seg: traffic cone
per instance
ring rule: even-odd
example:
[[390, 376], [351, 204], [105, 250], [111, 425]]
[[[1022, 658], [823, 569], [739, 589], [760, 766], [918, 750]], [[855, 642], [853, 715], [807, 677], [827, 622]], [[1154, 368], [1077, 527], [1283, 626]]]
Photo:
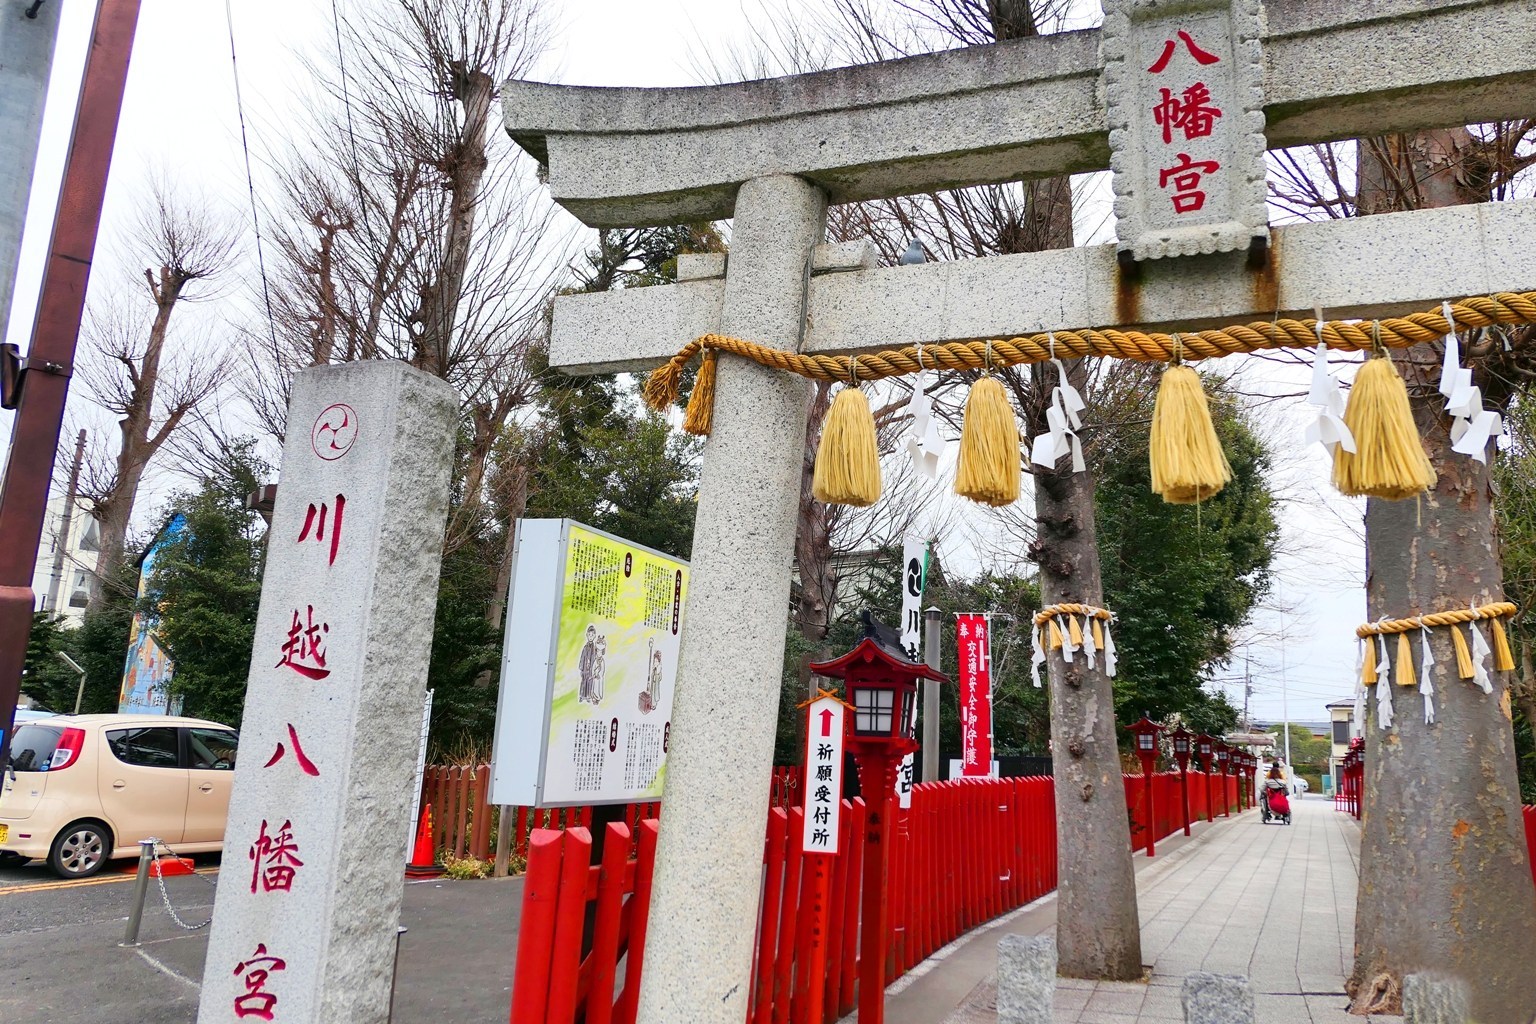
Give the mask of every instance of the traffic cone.
[[412, 878], [433, 878], [441, 876], [443, 872], [436, 862], [435, 847], [432, 822], [432, 807], [429, 802], [425, 808], [419, 822], [414, 852], [405, 872], [406, 876]]

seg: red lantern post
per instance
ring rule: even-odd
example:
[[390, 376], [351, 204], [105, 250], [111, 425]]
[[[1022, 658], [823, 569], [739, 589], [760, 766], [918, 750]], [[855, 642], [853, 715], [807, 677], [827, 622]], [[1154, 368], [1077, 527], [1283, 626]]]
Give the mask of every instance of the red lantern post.
[[1207, 794], [1207, 821], [1213, 821], [1215, 816], [1215, 804], [1212, 777], [1215, 758], [1214, 746], [1217, 741], [1208, 734], [1199, 734], [1195, 740], [1198, 753], [1205, 774]]
[[852, 707], [852, 727], [847, 734], [847, 749], [854, 755], [867, 810], [858, 993], [858, 1019], [865, 1024], [883, 1024], [890, 900], [885, 890], [891, 855], [885, 829], [893, 809], [897, 771], [902, 758], [917, 749], [911, 713], [919, 679], [947, 682], [947, 677], [922, 663], [908, 660], [895, 638], [887, 643], [878, 635], [883, 629], [865, 615], [866, 635], [853, 650], [833, 661], [810, 665], [812, 673], [845, 681], [848, 702]]
[[1191, 835], [1189, 809], [1187, 770], [1191, 752], [1191, 744], [1194, 736], [1181, 725], [1170, 733], [1175, 759], [1179, 768], [1180, 776], [1183, 829], [1185, 837]]
[[1126, 727], [1135, 736], [1136, 752], [1140, 761], [1145, 788], [1145, 809], [1144, 825], [1147, 830], [1147, 856], [1155, 856], [1155, 841], [1156, 823], [1153, 787], [1153, 773], [1157, 756], [1157, 737], [1164, 727], [1150, 721], [1144, 714], [1140, 720]]
[[1221, 785], [1223, 817], [1230, 817], [1230, 801], [1228, 795], [1227, 780], [1230, 774], [1230, 760], [1233, 750], [1229, 745], [1222, 741], [1213, 744], [1223, 781]]

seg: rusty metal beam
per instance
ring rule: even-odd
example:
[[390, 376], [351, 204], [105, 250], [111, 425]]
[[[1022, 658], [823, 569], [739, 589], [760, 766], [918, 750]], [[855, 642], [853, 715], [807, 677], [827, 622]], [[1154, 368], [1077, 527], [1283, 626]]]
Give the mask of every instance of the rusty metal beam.
[[48, 495], [86, 295], [141, 0], [99, 0], [49, 250], [8, 461], [0, 491], [0, 725], [0, 764], [7, 756], [35, 599], [32, 583]]

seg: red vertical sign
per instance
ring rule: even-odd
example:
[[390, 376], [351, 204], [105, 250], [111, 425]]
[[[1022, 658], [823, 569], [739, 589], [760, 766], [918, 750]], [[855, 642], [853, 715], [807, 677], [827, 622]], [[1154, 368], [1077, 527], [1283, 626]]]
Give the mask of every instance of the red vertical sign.
[[990, 672], [990, 640], [989, 623], [986, 614], [961, 614], [957, 616], [958, 681], [959, 708], [962, 739], [962, 776], [967, 777], [990, 777], [992, 764], [992, 698]]

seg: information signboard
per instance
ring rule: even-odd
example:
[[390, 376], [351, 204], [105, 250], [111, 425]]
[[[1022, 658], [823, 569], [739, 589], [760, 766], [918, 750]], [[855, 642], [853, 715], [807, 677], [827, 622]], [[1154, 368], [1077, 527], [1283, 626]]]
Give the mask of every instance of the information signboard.
[[492, 803], [546, 807], [657, 801], [663, 789], [679, 643], [688, 586], [688, 563], [567, 519], [524, 519], [517, 522], [489, 797]]

